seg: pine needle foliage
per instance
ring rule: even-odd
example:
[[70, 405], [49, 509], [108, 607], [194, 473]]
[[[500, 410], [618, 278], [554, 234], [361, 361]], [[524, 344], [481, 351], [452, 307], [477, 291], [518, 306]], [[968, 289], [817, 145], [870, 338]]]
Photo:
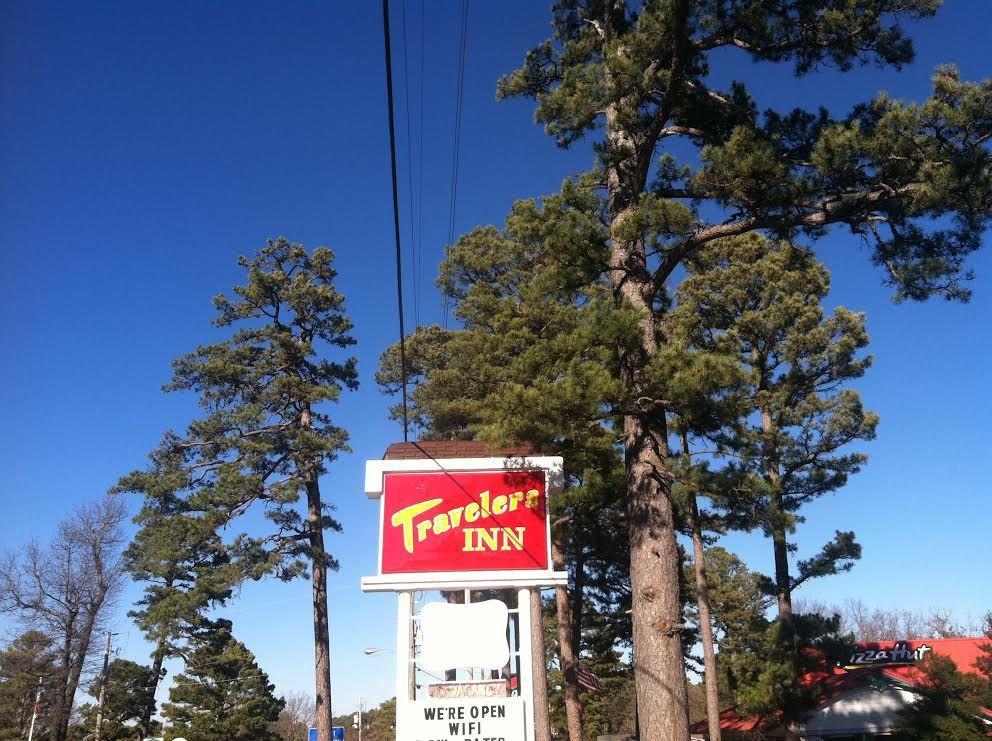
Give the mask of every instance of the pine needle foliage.
[[[873, 439], [879, 416], [864, 409], [858, 392], [848, 386], [868, 370], [873, 360], [863, 352], [868, 343], [864, 315], [839, 307], [828, 317], [822, 306], [829, 290], [829, 274], [808, 250], [786, 242], [772, 242], [758, 235], [716, 242], [699, 252], [690, 263], [688, 275], [677, 290], [677, 306], [667, 319], [697, 350], [733, 358], [741, 375], [726, 391], [738, 417], [728, 418], [711, 435], [718, 454], [727, 456], [740, 484], [720, 499], [728, 519], [736, 527], [762, 529], [768, 535], [794, 532], [806, 504], [841, 487], [868, 460], [866, 454], [850, 449], [852, 443]], [[851, 537], [841, 533], [817, 555], [798, 563], [796, 574], [781, 584], [789, 593], [807, 580], [850, 568], [850, 559], [859, 555]]]
[[[837, 117], [815, 105], [760, 112], [744, 78], [721, 88], [711, 78], [713, 56], [737, 54], [755, 61], [789, 64], [799, 77], [829, 66], [845, 72], [868, 63], [900, 68], [915, 56], [906, 24], [935, 14], [940, 0], [786, 0], [782, 2], [739, 2], [723, 0], [564, 0], [552, 6], [552, 35], [529, 51], [519, 68], [499, 81], [498, 96], [533, 98], [536, 118], [562, 148], [592, 137], [608, 244], [595, 275], [606, 276], [614, 300], [640, 316], [635, 347], [616, 345], [620, 374], [637, 406], [621, 408], [630, 528], [635, 650], [644, 670], [637, 674], [642, 731], [653, 738], [687, 738], [686, 694], [674, 690], [679, 684], [679, 578], [665, 412], [652, 371], [663, 353], [660, 330], [666, 308], [663, 292], [691, 257], [713, 241], [759, 232], [776, 241], [816, 240], [836, 224], [867, 244], [898, 299], [968, 299], [968, 256], [978, 248], [992, 213], [992, 82], [966, 83], [951, 66], [936, 69], [929, 98], [918, 104], [880, 94]], [[754, 65], [734, 67], [745, 78]]]
[[[141, 725], [145, 709], [154, 703], [155, 686], [152, 668], [126, 659], [116, 658], [109, 663], [102, 712], [101, 739], [107, 741], [130, 741], [136, 737], [138, 726], [143, 728], [142, 737], [160, 731], [160, 724], [154, 721], [145, 726]], [[98, 708], [96, 703], [88, 703], [80, 710], [83, 717], [82, 727], [90, 733], [95, 732]], [[99, 701], [101, 683], [99, 675], [90, 685], [88, 689], [90, 696]]]
[[163, 704], [163, 714], [170, 722], [166, 735], [167, 739], [184, 737], [206, 741], [276, 741], [279, 737], [269, 730], [269, 724], [277, 719], [284, 703], [273, 694], [274, 686], [257, 664], [251, 651], [232, 636], [230, 620], [203, 621], [191, 637], [190, 650], [185, 654], [186, 670], [177, 676], [169, 694], [169, 702]]
[[946, 739], [958, 741], [978, 741], [989, 738], [989, 716], [983, 705], [989, 698], [987, 687], [981, 678], [973, 674], [960, 671], [948, 657], [930, 653], [920, 666], [924, 681], [915, 688], [919, 698], [903, 713], [899, 730], [905, 738], [917, 741], [936, 741]]
[[[833, 539], [808, 558], [792, 563], [799, 546], [794, 537], [805, 505], [841, 487], [868, 460], [864, 453], [851, 449], [851, 444], [874, 438], [878, 417], [864, 409], [858, 392], [847, 386], [865, 373], [873, 360], [863, 352], [868, 343], [864, 316], [838, 306], [829, 317], [822, 307], [829, 290], [829, 274], [808, 249], [754, 235], [712, 242], [689, 260], [688, 273], [676, 291], [676, 306], [667, 320], [697, 351], [732, 357], [740, 373], [736, 383], [724, 390], [724, 408], [737, 411], [707, 435], [726, 464], [707, 494], [720, 509], [725, 526], [762, 531], [772, 542], [775, 570], [769, 587], [777, 602], [778, 620], [768, 628], [761, 670], [749, 670], [737, 701], [762, 713], [780, 709], [785, 723], [795, 726], [816, 698], [799, 687], [799, 678], [809, 667], [802, 661], [801, 646], [815, 645], [822, 638], [814, 633], [800, 637], [792, 606], [792, 592], [807, 581], [849, 570], [862, 552], [853, 532], [839, 530]], [[837, 632], [837, 625], [822, 626], [829, 635]], [[818, 627], [806, 618], [807, 630]]]
[[[676, 542], [668, 416], [676, 405], [685, 355], [670, 347], [664, 324], [671, 305], [670, 289], [693, 258], [714, 241], [758, 233], [775, 242], [815, 241], [836, 226], [866, 243], [897, 299], [968, 299], [969, 260], [992, 216], [992, 82], [965, 82], [951, 66], [936, 69], [929, 98], [917, 104], [880, 94], [837, 117], [815, 105], [760, 112], [745, 78], [720, 88], [712, 82], [712, 56], [735, 54], [757, 61], [788, 64], [800, 77], [829, 66], [845, 72], [870, 63], [900, 68], [914, 59], [907, 25], [937, 12], [939, 0], [787, 0], [783, 2], [563, 0], [552, 7], [552, 35], [528, 52], [520, 68], [500, 80], [498, 96], [533, 98], [536, 118], [561, 147], [590, 137], [597, 156], [590, 175], [571, 181], [554, 197], [515, 206], [505, 229], [478, 229], [452, 246], [441, 286], [461, 304], [466, 329], [485, 329], [458, 343], [440, 342], [429, 353], [434, 360], [473, 358], [475, 368], [448, 374], [449, 401], [430, 401], [459, 434], [526, 440], [555, 438], [547, 418], [575, 419], [598, 438], [605, 417], [612, 417], [623, 459], [629, 531], [634, 643], [642, 733], [654, 738], [687, 738], [686, 697], [681, 691], [680, 566]], [[811, 576], [852, 545], [846, 535], [807, 567]], [[487, 409], [497, 399], [514, 413], [492, 420]], [[519, 305], [505, 300], [507, 289], [533, 297]], [[837, 397], [847, 416], [858, 416], [848, 397]], [[513, 221], [519, 214], [534, 230], [519, 230]], [[576, 348], [583, 326], [595, 330]], [[582, 309], [559, 311], [564, 298]], [[558, 333], [553, 321], [569, 317]], [[745, 77], [754, 65], [736, 66]]]
[[[149, 467], [122, 478], [117, 490], [142, 494], [145, 501], [137, 520], [142, 527], [127, 553], [133, 575], [148, 584], [135, 616], [160, 653], [172, 651], [171, 642], [186, 627], [195, 626], [202, 611], [227, 599], [238, 582], [273, 574], [284, 581], [310, 575], [314, 583], [315, 646], [317, 657], [317, 721], [329, 727], [330, 692], [326, 573], [339, 565], [324, 545], [324, 532], [341, 530], [329, 504], [322, 499], [319, 482], [328, 464], [348, 449], [346, 431], [333, 423], [328, 408], [347, 389], [358, 388], [356, 359], [330, 357], [355, 343], [342, 295], [334, 286], [333, 252], [323, 246], [308, 252], [303, 245], [279, 237], [237, 263], [246, 272], [246, 283], [234, 287], [233, 296], [215, 296], [215, 327], [231, 330], [227, 339], [203, 346], [173, 362], [173, 378], [164, 390], [195, 392], [202, 412], [182, 433], [167, 432]], [[268, 533], [239, 531], [241, 517], [257, 511], [269, 522]]]

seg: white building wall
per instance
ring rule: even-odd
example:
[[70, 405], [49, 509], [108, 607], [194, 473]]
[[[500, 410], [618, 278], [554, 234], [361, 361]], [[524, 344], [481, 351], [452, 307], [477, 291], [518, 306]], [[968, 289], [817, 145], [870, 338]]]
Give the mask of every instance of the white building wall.
[[876, 688], [864, 684], [853, 689], [815, 712], [804, 725], [807, 739], [857, 733], [884, 733], [892, 731], [898, 723], [900, 712], [915, 699], [916, 694], [895, 684]]

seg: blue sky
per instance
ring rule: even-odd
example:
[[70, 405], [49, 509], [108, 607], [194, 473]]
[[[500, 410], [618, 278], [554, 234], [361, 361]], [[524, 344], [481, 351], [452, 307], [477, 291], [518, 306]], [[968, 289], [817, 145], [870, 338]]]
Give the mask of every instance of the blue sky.
[[[363, 647], [392, 645], [394, 598], [360, 593], [358, 578], [374, 572], [377, 508], [362, 495], [362, 465], [400, 437], [371, 378], [379, 354], [396, 336], [381, 25], [377, 4], [296, 2], [36, 2], [0, 0], [0, 348], [0, 398], [6, 426], [0, 453], [0, 543], [11, 548], [34, 536], [45, 539], [72, 505], [101, 495], [121, 474], [141, 465], [165, 428], [182, 426], [193, 412], [193, 399], [160, 393], [172, 358], [216, 337], [209, 298], [240, 280], [234, 259], [274, 235], [333, 248], [357, 333], [362, 389], [346, 396], [334, 416], [351, 433], [354, 452], [332, 466], [322, 485], [345, 527], [329, 541], [343, 568], [331, 578], [332, 664], [337, 712], [391, 695], [391, 656], [364, 657]], [[992, 262], [987, 252], [976, 257], [975, 299], [969, 304], [893, 305], [860, 244], [837, 231], [817, 246], [834, 277], [829, 303], [867, 311], [876, 363], [859, 387], [882, 421], [867, 468], [842, 491], [809, 507], [799, 538], [801, 554], [815, 551], [838, 528], [856, 530], [866, 552], [853, 573], [805, 586], [801, 596], [836, 604], [851, 596], [882, 607], [945, 607], [966, 618], [992, 608], [985, 459], [992, 370], [987, 319], [992, 315]], [[560, 151], [533, 121], [529, 102], [495, 102], [495, 81], [546, 35], [549, 13], [543, 2], [471, 3], [456, 231], [500, 221], [514, 198], [554, 192], [564, 177], [590, 165], [589, 148]], [[935, 64], [954, 61], [972, 79], [992, 74], [987, 48], [992, 6], [984, 0], [950, 0], [939, 16], [914, 27], [919, 60], [901, 73], [867, 68], [842, 77], [828, 72], [797, 81], [787, 71], [732, 55], [718, 60], [714, 76], [746, 78], [761, 106], [826, 105], [839, 112], [884, 88], [899, 97], [921, 98]], [[419, 285], [421, 322], [439, 321], [442, 307], [431, 285], [446, 237], [460, 2], [427, 2], [423, 145], [423, 277]], [[313, 687], [308, 584], [250, 583], [225, 612], [282, 692]], [[408, 204], [400, 4], [393, 4], [403, 206]], [[419, 127], [420, 3], [407, 0], [414, 141]], [[757, 534], [726, 540], [756, 568], [771, 569], [770, 548]], [[142, 661], [148, 650], [121, 610], [122, 654]], [[409, 217], [404, 209], [404, 238], [409, 246]]]

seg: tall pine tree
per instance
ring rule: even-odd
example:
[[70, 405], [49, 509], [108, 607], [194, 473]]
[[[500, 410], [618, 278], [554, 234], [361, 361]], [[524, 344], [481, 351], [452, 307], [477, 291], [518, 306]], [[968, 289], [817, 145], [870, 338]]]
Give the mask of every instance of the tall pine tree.
[[[843, 386], [864, 373], [872, 359], [860, 355], [868, 341], [863, 316], [842, 308], [825, 317], [822, 303], [829, 289], [829, 275], [810, 252], [787, 242], [772, 242], [758, 235], [715, 241], [689, 259], [689, 274], [676, 290], [677, 304], [669, 318], [703, 351], [732, 357], [744, 371], [731, 396], [739, 401], [739, 420], [729, 420], [724, 433], [715, 435], [721, 450], [733, 456], [731, 465], [750, 486], [737, 486], [724, 500], [729, 519], [745, 529], [759, 528], [772, 540], [779, 640], [790, 669], [788, 683], [798, 686], [799, 648], [793, 619], [792, 592], [805, 581], [849, 569], [861, 554], [852, 532], [840, 532], [816, 554], [792, 567], [789, 555], [797, 550], [793, 535], [805, 504], [843, 486], [850, 474], [857, 472], [867, 457], [848, 448], [853, 441], [873, 439], [878, 416], [864, 410], [857, 392]], [[805, 702], [786, 694], [777, 700], [790, 733], [797, 736]]]
[[[899, 297], [921, 299], [933, 294], [965, 299], [965, 258], [977, 247], [992, 210], [992, 177], [988, 144], [992, 136], [992, 83], [966, 84], [950, 67], [937, 70], [932, 97], [919, 106], [880, 96], [839, 119], [822, 110], [759, 113], [743, 81], [721, 90], [710, 79], [710, 56], [735, 52], [760, 61], [791, 64], [799, 76], [829, 65], [846, 71], [866, 62], [899, 67], [913, 60], [913, 47], [901, 24], [935, 13], [940, 0], [788, 0], [772, 3], [672, 0], [564, 0], [553, 7], [553, 35], [528, 53], [521, 68], [500, 81], [501, 97], [528, 96], [537, 102], [536, 118], [562, 147], [595, 135], [606, 250], [591, 253], [561, 240], [551, 247], [565, 264], [582, 265], [606, 280], [613, 302], [635, 314], [633, 342], [603, 341], [612, 352], [625, 397], [616, 407], [624, 447], [638, 703], [642, 732], [647, 738], [687, 739], [686, 693], [682, 667], [681, 606], [664, 383], [658, 386], [664, 343], [665, 288], [688, 258], [714, 240], [761, 231], [775, 238], [821, 237], [832, 224], [842, 225], [874, 245], [874, 263], [884, 268]], [[683, 163], [675, 155], [693, 149]]]
[[[272, 526], [267, 534], [226, 539], [239, 574], [256, 579], [270, 572], [283, 579], [311, 575], [316, 683], [316, 722], [323, 741], [329, 741], [331, 706], [327, 573], [338, 564], [325, 548], [324, 531], [341, 529], [322, 496], [320, 480], [327, 464], [347, 449], [347, 432], [333, 424], [326, 407], [339, 399], [342, 390], [357, 388], [356, 359], [331, 360], [328, 355], [354, 344], [343, 296], [334, 288], [333, 252], [323, 247], [311, 251], [280, 237], [238, 263], [247, 272], [247, 282], [234, 288], [234, 297], [220, 295], [213, 300], [218, 313], [213, 323], [220, 328], [238, 327], [226, 340], [203, 346], [173, 362], [174, 376], [166, 391], [195, 391], [203, 412], [181, 435], [167, 434], [165, 446], [154, 454], [146, 485], [134, 481], [126, 485], [147, 492], [161, 485], [164, 499], [150, 502], [145, 511], [153, 520], [162, 506], [168, 514], [173, 488], [181, 500], [177, 505], [196, 547], [188, 552], [157, 554], [153, 551], [172, 526], [167, 513], [162, 532], [144, 530], [148, 542], [136, 541], [135, 564], [145, 557], [159, 580], [168, 579], [170, 565], [178, 555], [180, 569], [189, 569], [188, 559], [212, 558], [216, 543], [202, 528], [234, 527], [239, 517], [251, 510], [262, 511]], [[186, 604], [178, 605], [188, 618], [190, 608], [223, 597], [226, 584], [196, 567], [197, 594]], [[178, 480], [156, 481], [157, 465], [170, 472], [178, 468]], [[156, 607], [149, 619], [169, 621], [168, 606]]]

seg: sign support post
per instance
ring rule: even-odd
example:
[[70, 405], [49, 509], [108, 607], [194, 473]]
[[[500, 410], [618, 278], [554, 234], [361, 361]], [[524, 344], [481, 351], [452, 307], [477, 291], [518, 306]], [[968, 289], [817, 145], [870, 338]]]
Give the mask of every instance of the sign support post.
[[413, 659], [409, 637], [409, 631], [413, 616], [413, 593], [409, 591], [400, 591], [398, 595], [396, 655], [396, 684], [397, 714], [402, 701], [404, 706], [411, 700], [415, 699], [415, 687], [411, 687], [410, 677]]
[[526, 739], [534, 739], [534, 709], [532, 645], [532, 629], [530, 607], [531, 593], [529, 588], [521, 588], [517, 590], [519, 623], [520, 628], [519, 677], [520, 696], [526, 699], [524, 711]]

